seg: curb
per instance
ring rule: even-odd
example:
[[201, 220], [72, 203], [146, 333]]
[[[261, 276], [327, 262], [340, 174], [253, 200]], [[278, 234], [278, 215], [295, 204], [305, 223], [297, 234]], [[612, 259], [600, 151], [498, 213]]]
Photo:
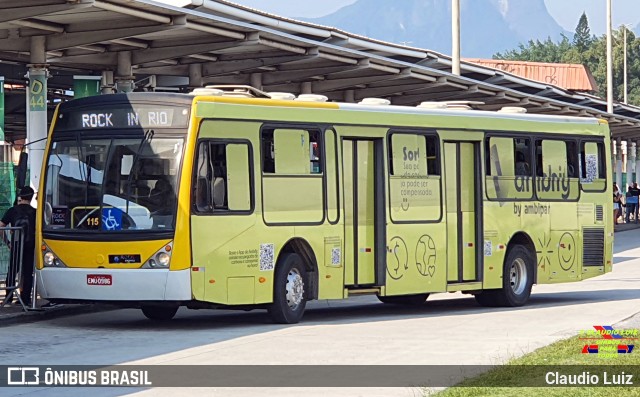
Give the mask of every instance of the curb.
[[0, 315], [0, 328], [18, 323], [29, 323], [54, 319], [67, 316], [114, 310], [118, 309], [117, 307], [103, 304], [84, 304], [66, 305], [58, 308], [42, 309], [24, 312], [24, 311], [4, 315]]

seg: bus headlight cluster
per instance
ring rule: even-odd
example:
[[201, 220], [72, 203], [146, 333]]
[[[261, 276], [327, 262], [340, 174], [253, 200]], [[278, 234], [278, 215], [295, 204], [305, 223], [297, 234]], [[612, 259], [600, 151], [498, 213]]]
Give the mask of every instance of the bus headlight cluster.
[[43, 261], [44, 267], [66, 267], [66, 265], [58, 258], [56, 256], [53, 252], [49, 251], [45, 251], [44, 255], [43, 256]]
[[167, 269], [170, 265], [173, 242], [172, 242], [164, 246], [150, 257], [144, 264], [141, 268], [152, 269]]

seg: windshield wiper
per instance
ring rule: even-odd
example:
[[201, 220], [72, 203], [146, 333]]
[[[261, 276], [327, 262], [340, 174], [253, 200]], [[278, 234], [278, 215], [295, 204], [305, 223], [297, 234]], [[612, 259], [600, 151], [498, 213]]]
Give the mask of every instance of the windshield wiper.
[[131, 180], [133, 176], [135, 167], [138, 159], [139, 158], [145, 143], [150, 143], [154, 135], [154, 130], [149, 129], [145, 133], [137, 149], [133, 159], [129, 175], [127, 181], [127, 192], [125, 197], [126, 203], [126, 209], [125, 213], [128, 214], [130, 198], [131, 198]]

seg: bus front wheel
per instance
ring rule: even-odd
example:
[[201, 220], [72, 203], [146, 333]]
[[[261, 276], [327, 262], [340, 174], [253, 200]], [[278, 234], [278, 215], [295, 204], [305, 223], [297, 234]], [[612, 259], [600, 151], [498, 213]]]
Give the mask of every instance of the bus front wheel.
[[151, 320], [158, 321], [168, 321], [172, 319], [175, 315], [178, 309], [178, 306], [142, 306], [141, 310], [146, 317]]
[[483, 306], [493, 306], [516, 307], [524, 305], [528, 300], [531, 293], [533, 282], [534, 260], [529, 250], [525, 247], [521, 245], [516, 245], [510, 249], [504, 262], [503, 275], [503, 285], [502, 289], [496, 290], [487, 290], [475, 295], [476, 301]]
[[274, 322], [284, 324], [291, 324], [298, 323], [302, 317], [306, 306], [305, 290], [306, 276], [306, 272], [304, 264], [299, 255], [291, 253], [282, 256], [277, 264], [274, 276], [274, 290], [273, 301], [268, 308], [268, 312]]

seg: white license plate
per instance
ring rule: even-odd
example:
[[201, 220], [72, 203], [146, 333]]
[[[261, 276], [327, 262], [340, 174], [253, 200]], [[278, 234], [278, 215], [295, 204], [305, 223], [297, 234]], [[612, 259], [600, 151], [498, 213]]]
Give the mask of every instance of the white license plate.
[[107, 286], [111, 286], [112, 284], [112, 276], [110, 275], [87, 275], [87, 285]]

